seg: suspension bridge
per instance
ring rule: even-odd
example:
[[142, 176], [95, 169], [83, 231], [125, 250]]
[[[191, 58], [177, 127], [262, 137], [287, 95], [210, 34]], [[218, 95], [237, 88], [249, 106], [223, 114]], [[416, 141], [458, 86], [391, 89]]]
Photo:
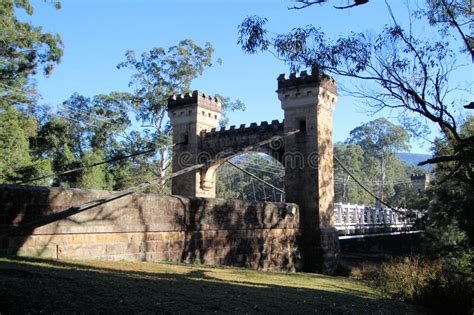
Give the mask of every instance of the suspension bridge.
[[[334, 203], [334, 209], [333, 216], [335, 226], [341, 238], [348, 238], [352, 235], [391, 235], [396, 235], [400, 233], [413, 232], [420, 232], [414, 230], [416, 220], [420, 218], [420, 212], [415, 210], [400, 208], [394, 208], [381, 205], [360, 205], [347, 203]], [[261, 184], [264, 195], [264, 201], [281, 202], [285, 202], [285, 194], [284, 189], [276, 187], [255, 174], [255, 173], [272, 171], [281, 173], [285, 170], [280, 166], [263, 166], [243, 160], [236, 163], [229, 161], [226, 162], [251, 178], [253, 187], [254, 199], [256, 201], [256, 197], [254, 180]], [[266, 193], [265, 186], [270, 192]]]
[[[395, 209], [382, 206], [335, 203], [333, 215], [335, 226], [341, 236], [371, 234], [395, 234], [398, 232], [412, 231], [416, 220], [420, 216], [417, 212], [401, 208]], [[85, 204], [70, 211], [62, 213], [36, 223], [36, 225], [50, 223], [55, 221], [81, 212], [142, 190], [151, 185], [163, 185], [166, 181], [190, 172], [194, 172], [206, 166], [203, 164], [199, 164], [141, 184], [112, 194], [107, 198]], [[268, 166], [260, 166], [243, 160], [238, 163], [227, 160], [227, 163], [249, 177], [252, 181], [254, 196], [254, 200], [257, 201], [254, 182], [255, 181], [260, 183], [264, 192], [264, 202], [285, 203], [285, 193], [284, 189], [277, 187], [255, 174], [257, 172], [265, 172], [269, 171]], [[17, 184], [24, 184], [51, 177], [77, 172], [83, 169], [113, 162], [118, 160], [130, 158], [140, 155], [149, 154], [159, 149], [168, 149], [180, 144], [172, 144], [174, 145], [160, 146], [148, 150], [117, 157], [99, 162], [94, 164], [67, 170], [58, 174], [51, 174], [19, 182]], [[275, 137], [247, 148], [242, 152], [246, 152], [259, 146], [266, 145], [271, 141], [275, 141]], [[271, 170], [274, 172], [284, 172], [284, 168], [275, 166]], [[265, 186], [270, 191], [268, 194]]]

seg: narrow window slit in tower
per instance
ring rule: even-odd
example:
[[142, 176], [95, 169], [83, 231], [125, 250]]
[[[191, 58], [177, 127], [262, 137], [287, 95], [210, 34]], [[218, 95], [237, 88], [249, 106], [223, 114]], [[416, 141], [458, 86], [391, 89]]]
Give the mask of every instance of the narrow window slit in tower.
[[298, 128], [300, 132], [298, 133], [302, 134], [306, 132], [306, 120], [302, 119], [300, 119], [298, 124]]

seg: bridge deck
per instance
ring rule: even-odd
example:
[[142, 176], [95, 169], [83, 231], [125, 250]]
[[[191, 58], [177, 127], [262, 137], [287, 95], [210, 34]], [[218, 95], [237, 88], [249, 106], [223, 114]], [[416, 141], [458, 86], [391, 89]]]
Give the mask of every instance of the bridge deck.
[[417, 216], [416, 212], [405, 209], [398, 209], [395, 211], [386, 207], [379, 207], [360, 205], [336, 203], [334, 206], [334, 216], [335, 226], [340, 235], [385, 233], [407, 231], [412, 230]]

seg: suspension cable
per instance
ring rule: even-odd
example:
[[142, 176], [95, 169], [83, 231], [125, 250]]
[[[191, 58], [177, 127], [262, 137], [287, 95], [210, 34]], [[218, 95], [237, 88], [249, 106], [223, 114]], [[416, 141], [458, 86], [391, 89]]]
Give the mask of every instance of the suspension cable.
[[148, 187], [181, 175], [201, 168], [205, 166], [204, 164], [198, 164], [181, 170], [172, 174], [154, 179], [129, 188], [125, 190], [113, 193], [104, 198], [84, 203], [79, 206], [72, 207], [57, 213], [50, 214], [32, 221], [9, 229], [2, 235], [0, 235], [0, 240], [4, 237], [16, 232], [27, 229], [32, 229], [55, 222], [55, 221], [67, 218], [71, 216], [93, 208], [135, 193]]
[[383, 205], [396, 212], [399, 213], [403, 214], [403, 212], [393, 207], [381, 199], [373, 193], [371, 192], [369, 188], [368, 188], [358, 180], [346, 166], [338, 159], [336, 155], [333, 155], [334, 159], [350, 177], [365, 191], [371, 196], [373, 197]]
[[141, 155], [152, 153], [160, 149], [167, 147], [172, 147], [181, 143], [177, 143], [175, 144], [157, 147], [149, 150], [135, 152], [130, 154], [121, 156], [117, 156], [113, 158], [104, 160], [93, 164], [85, 165], [84, 166], [71, 169], [62, 172], [49, 174], [26, 180], [17, 182], [14, 184], [21, 185], [32, 182], [52, 177], [57, 177], [68, 174], [80, 171], [84, 169], [91, 168], [97, 166], [114, 162]]
[[257, 201], [256, 197], [256, 193], [254, 180], [252, 176], [251, 179], [252, 187], [253, 189], [254, 201]]
[[284, 190], [281, 189], [271, 184], [252, 173], [239, 166], [234, 163], [230, 161], [225, 161], [228, 163], [239, 170], [255, 179], [263, 184], [268, 186], [283, 194], [285, 194]]
[[[60, 212], [47, 215], [38, 219], [8, 229], [4, 234], [0, 235], [0, 240], [9, 235], [16, 232], [27, 229], [33, 229], [60, 220], [93, 208], [135, 193], [152, 185], [160, 183], [189, 172], [204, 168], [207, 164], [198, 164], [183, 169], [166, 176], [157, 178], [153, 180], [147, 181], [119, 192], [112, 193], [101, 199], [87, 202], [79, 206], [69, 208]], [[259, 147], [281, 138], [282, 136], [275, 136], [273, 137], [250, 146], [244, 148], [239, 152], [246, 152], [254, 150]], [[299, 132], [299, 130], [286, 133], [283, 136], [295, 134]]]

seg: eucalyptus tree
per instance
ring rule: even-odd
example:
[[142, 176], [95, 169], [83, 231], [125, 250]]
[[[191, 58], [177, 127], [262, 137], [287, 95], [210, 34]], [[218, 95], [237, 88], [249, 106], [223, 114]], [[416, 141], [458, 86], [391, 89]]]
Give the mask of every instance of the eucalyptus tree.
[[[138, 119], [146, 126], [150, 127], [152, 131], [147, 141], [166, 144], [171, 144], [171, 127], [167, 118], [167, 102], [169, 97], [174, 94], [191, 93], [191, 83], [207, 69], [213, 66], [214, 62], [221, 63], [221, 59], [213, 60], [214, 48], [208, 41], [204, 46], [200, 46], [190, 39], [180, 41], [177, 45], [166, 48], [154, 48], [137, 56], [136, 52], [132, 50], [126, 52], [126, 60], [119, 64], [118, 68], [127, 68], [133, 71], [129, 84], [133, 89], [131, 103]], [[220, 96], [224, 113], [221, 125], [225, 125], [228, 120], [226, 112], [245, 109], [245, 104], [239, 100], [233, 101], [226, 97]], [[158, 149], [159, 160], [158, 158], [160, 176], [164, 176], [170, 163], [170, 150], [166, 148]]]
[[405, 151], [409, 149], [409, 143], [410, 137], [407, 131], [403, 128], [392, 123], [384, 118], [379, 118], [357, 127], [351, 131], [347, 142], [353, 144], [360, 146], [364, 152], [364, 157], [368, 160], [374, 158], [379, 161], [380, 172], [378, 172], [380, 185], [379, 186], [379, 199], [384, 200], [386, 186], [387, 172], [389, 160], [394, 164], [394, 160], [399, 158], [394, 156], [397, 151]]
[[[47, 115], [48, 117], [39, 128], [37, 135], [31, 141], [32, 151], [34, 155], [51, 161], [53, 172], [58, 173], [75, 168], [96, 163], [114, 156], [114, 148], [116, 147], [117, 137], [132, 125], [128, 115], [129, 105], [126, 100], [127, 93], [113, 92], [107, 95], [101, 94], [90, 98], [75, 93], [60, 105], [55, 113]], [[51, 184], [64, 186], [103, 189], [113, 189], [113, 178], [110, 173], [111, 169], [104, 164], [91, 169], [85, 169], [79, 172], [72, 173], [54, 178]]]
[[[154, 48], [137, 56], [135, 51], [130, 50], [125, 53], [126, 60], [118, 64], [117, 68], [127, 68], [134, 71], [128, 85], [133, 88], [132, 107], [136, 114], [138, 120], [152, 129], [150, 142], [171, 143], [169, 122], [166, 118], [167, 112], [167, 102], [169, 97], [174, 94], [189, 93], [192, 81], [202, 74], [204, 70], [212, 66], [212, 56], [214, 49], [208, 41], [203, 47], [188, 39], [180, 41], [177, 45], [172, 46], [167, 49], [159, 47]], [[158, 149], [160, 176], [164, 176], [170, 163], [170, 151], [166, 148]]]
[[37, 110], [36, 103], [38, 96], [33, 78], [39, 71], [48, 76], [56, 64], [60, 62], [63, 52], [61, 39], [59, 35], [45, 32], [40, 27], [17, 18], [19, 11], [23, 11], [28, 15], [32, 15], [34, 10], [32, 6], [28, 0], [6, 0], [0, 2], [0, 144], [0, 182], [13, 182], [41, 174], [48, 173], [50, 169], [49, 161], [30, 155], [30, 139], [35, 136], [38, 125], [38, 121], [34, 115]]
[[20, 21], [17, 16], [18, 10], [22, 10], [28, 15], [33, 15], [34, 10], [29, 0], [5, 0], [0, 2], [0, 26], [2, 30], [0, 34], [0, 99], [2, 107], [6, 105], [19, 105], [32, 102], [36, 96], [35, 85], [31, 80], [38, 71], [42, 71], [45, 75], [49, 75], [52, 71], [55, 65], [61, 61], [63, 51], [61, 37], [57, 34], [44, 32], [41, 27], [32, 25], [31, 23]]
[[[462, 111], [466, 100], [457, 100], [457, 90], [449, 82], [463, 60], [469, 62], [473, 56], [472, 39], [468, 33], [472, 23], [471, 7], [469, 1], [461, 0], [441, 0], [437, 1], [425, 1], [423, 6], [411, 14], [411, 22], [430, 25], [441, 34], [435, 37], [436, 31], [426, 38], [413, 31], [415, 25], [402, 26], [390, 7], [390, 1], [386, 1], [390, 19], [389, 23], [374, 37], [362, 32], [354, 32], [336, 39], [329, 38], [320, 28], [313, 25], [297, 28], [283, 34], [276, 34], [269, 31], [266, 26], [268, 19], [256, 16], [247, 17], [240, 25], [238, 42], [246, 53], [256, 53], [269, 51], [289, 64], [293, 71], [303, 67], [322, 71], [340, 77], [346, 77], [360, 84], [352, 91], [352, 95], [361, 98], [374, 112], [386, 109], [399, 113], [413, 127], [423, 126], [427, 123], [437, 127], [454, 148], [451, 154], [436, 156], [419, 164], [439, 164], [452, 165], [451, 173], [459, 172], [466, 175], [465, 180], [472, 183], [474, 179], [473, 163], [474, 157], [474, 137], [461, 135], [459, 129], [463, 119], [458, 113]], [[326, 1], [297, 1], [306, 8]], [[462, 43], [460, 53], [453, 43], [452, 37]]]
[[[370, 197], [362, 191], [358, 185], [354, 182], [349, 174], [342, 169], [338, 163], [334, 163], [335, 193], [335, 202], [365, 204], [370, 203], [367, 197]], [[335, 143], [334, 148], [334, 155], [351, 171], [353, 175], [363, 179], [364, 151], [359, 145], [355, 144]]]

